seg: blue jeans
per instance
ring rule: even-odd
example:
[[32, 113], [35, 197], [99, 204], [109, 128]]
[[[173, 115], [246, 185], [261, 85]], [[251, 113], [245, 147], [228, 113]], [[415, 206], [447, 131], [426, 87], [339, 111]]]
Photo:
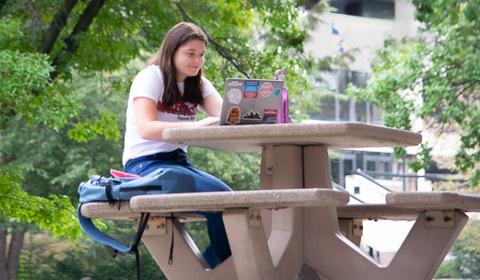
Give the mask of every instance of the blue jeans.
[[[144, 176], [160, 168], [168, 167], [178, 169], [179, 172], [183, 174], [187, 173], [194, 178], [195, 192], [229, 191], [233, 191], [229, 186], [217, 178], [205, 172], [196, 169], [188, 158], [185, 152], [181, 148], [171, 152], [159, 153], [140, 157], [128, 160], [124, 168], [126, 172]], [[221, 212], [198, 212], [207, 219], [207, 223], [208, 235], [211, 243], [202, 254], [212, 269], [213, 268], [230, 256], [231, 252], [223, 221]]]

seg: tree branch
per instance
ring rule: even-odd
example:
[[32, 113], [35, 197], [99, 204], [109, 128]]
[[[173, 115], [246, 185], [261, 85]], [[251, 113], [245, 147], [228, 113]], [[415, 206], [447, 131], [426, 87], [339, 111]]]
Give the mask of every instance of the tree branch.
[[[40, 207], [42, 202], [39, 202], [38, 200], [31, 198], [25, 197], [21, 197], [14, 195], [0, 195], [0, 198], [9, 199], [14, 200], [20, 204], [21, 204], [26, 207], [31, 207], [31, 206], [36, 204], [36, 206]], [[54, 209], [67, 210], [71, 210], [71, 208], [67, 206], [59, 205], [54, 206], [57, 207]]]
[[69, 36], [64, 40], [65, 42], [66, 48], [64, 47], [61, 52], [57, 55], [53, 61], [52, 65], [56, 66], [56, 70], [51, 73], [51, 79], [53, 79], [59, 74], [58, 67], [63, 66], [66, 64], [66, 57], [74, 53], [78, 49], [79, 45], [78, 46], [77, 36], [87, 31], [89, 27], [105, 2], [105, 0], [91, 0], [83, 12], [73, 30]]
[[5, 4], [7, 0], [0, 0], [0, 12], [1, 10]]
[[466, 84], [473, 84], [480, 83], [480, 80], [478, 79], [474, 79], [473, 77], [472, 79], [468, 79], [458, 80], [452, 81], [452, 85], [454, 86], [458, 86]]
[[[1, 158], [0, 163], [1, 164], [8, 164], [16, 160], [17, 159], [15, 154], [6, 154]], [[13, 114], [8, 114], [10, 117], [10, 115], [14, 115], [16, 113], [11, 113]]]
[[61, 7], [55, 15], [53, 20], [50, 25], [49, 28], [44, 37], [43, 42], [38, 51], [42, 53], [49, 54], [53, 48], [56, 41], [63, 28], [67, 25], [67, 19], [71, 11], [76, 4], [78, 0], [66, 0]]
[[460, 89], [457, 91], [455, 100], [457, 101], [463, 94], [471, 88], [475, 86], [476, 85], [476, 81], [473, 81], [465, 85], [463, 85], [463, 87], [460, 91]]
[[[206, 34], [209, 41], [209, 42], [213, 44], [217, 52], [234, 66], [238, 71], [242, 73], [245, 77], [250, 78], [248, 74], [236, 63], [236, 59], [230, 55], [226, 49], [217, 42], [204, 30], [205, 34]], [[182, 15], [183, 20], [194, 23], [195, 24], [201, 26], [195, 22], [187, 13], [182, 5], [178, 2], [174, 2], [174, 3], [177, 7]]]

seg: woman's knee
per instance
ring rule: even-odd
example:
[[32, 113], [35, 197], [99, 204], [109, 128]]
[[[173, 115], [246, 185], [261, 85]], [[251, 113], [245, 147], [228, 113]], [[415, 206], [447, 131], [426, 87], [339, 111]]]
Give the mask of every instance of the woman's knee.
[[199, 192], [203, 192], [224, 191], [232, 191], [232, 190], [229, 186], [219, 179], [207, 173], [202, 171], [198, 171], [197, 182], [197, 191]]

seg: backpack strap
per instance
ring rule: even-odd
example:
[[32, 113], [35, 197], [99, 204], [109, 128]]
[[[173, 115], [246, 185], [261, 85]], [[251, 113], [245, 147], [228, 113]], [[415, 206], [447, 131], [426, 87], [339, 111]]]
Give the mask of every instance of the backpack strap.
[[113, 249], [114, 252], [129, 253], [134, 253], [136, 258], [137, 278], [140, 280], [140, 261], [138, 249], [141, 239], [148, 222], [151, 213], [141, 213], [141, 215], [136, 234], [134, 237], [133, 241], [129, 247], [126, 246], [116, 239], [102, 232], [96, 227], [91, 219], [86, 217], [81, 214], [81, 206], [84, 204], [80, 204], [78, 208], [78, 216], [79, 222], [83, 231], [87, 234], [94, 240]]
[[173, 212], [171, 212], [170, 215], [172, 225], [171, 238], [171, 242], [169, 251], [169, 255], [168, 264], [171, 265], [173, 264], [173, 258], [174, 240], [174, 232], [173, 228], [175, 225], [175, 218]]
[[122, 244], [122, 243], [108, 235], [102, 232], [96, 227], [91, 219], [86, 217], [81, 214], [81, 208], [83, 204], [78, 207], [78, 217], [80, 225], [84, 232], [90, 236], [94, 240], [102, 244], [110, 247], [116, 251], [123, 253], [131, 253], [130, 248]]
[[107, 199], [109, 205], [113, 205], [115, 201], [112, 194], [112, 184], [110, 180], [108, 180], [105, 185], [105, 192]]
[[150, 215], [150, 213], [146, 213], [142, 212], [140, 220], [138, 226], [136, 235], [133, 242], [130, 247], [130, 250], [135, 253], [136, 264], [137, 280], [141, 280], [140, 258], [138, 248], [139, 245], [145, 229], [148, 223]]

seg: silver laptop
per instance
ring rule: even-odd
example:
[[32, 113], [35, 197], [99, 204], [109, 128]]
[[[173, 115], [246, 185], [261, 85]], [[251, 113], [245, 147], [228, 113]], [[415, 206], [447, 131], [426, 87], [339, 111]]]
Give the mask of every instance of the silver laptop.
[[274, 80], [228, 78], [225, 83], [222, 112], [220, 119], [220, 125], [227, 125], [254, 124], [271, 124], [277, 123], [277, 117], [281, 109], [281, 96], [283, 81]]

